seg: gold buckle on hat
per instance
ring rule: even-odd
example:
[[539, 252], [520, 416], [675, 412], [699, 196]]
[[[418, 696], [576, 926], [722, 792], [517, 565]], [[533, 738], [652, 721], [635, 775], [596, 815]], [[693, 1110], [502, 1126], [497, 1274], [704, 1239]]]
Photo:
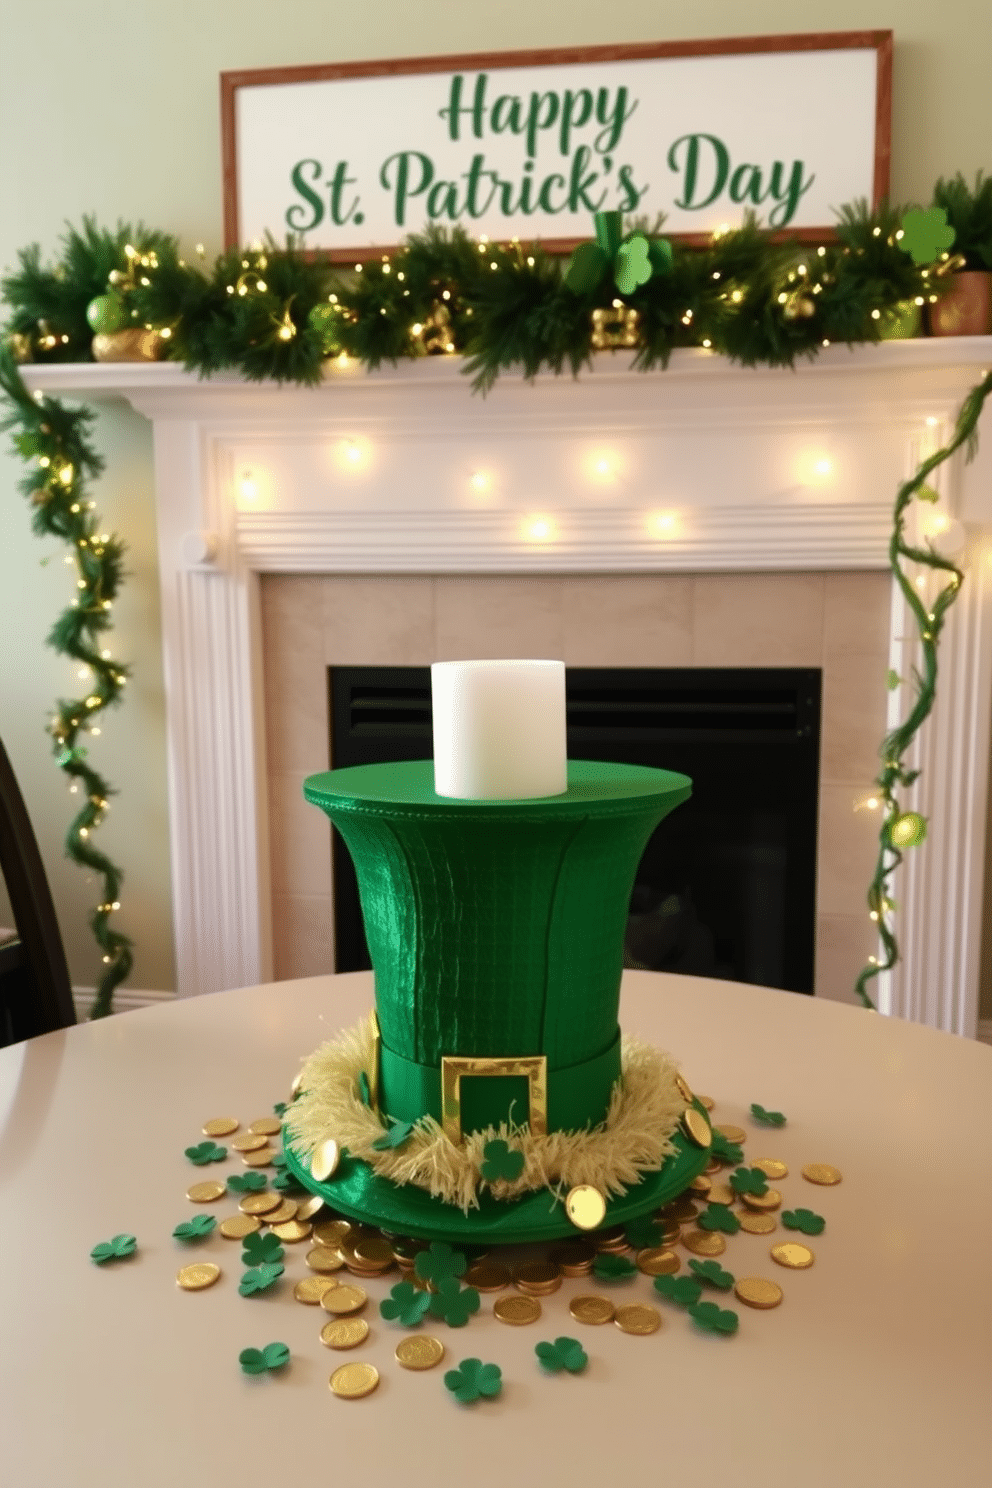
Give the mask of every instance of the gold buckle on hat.
[[524, 1076], [528, 1079], [528, 1116], [531, 1134], [544, 1136], [547, 1132], [547, 1059], [544, 1055], [515, 1058], [479, 1058], [443, 1056], [441, 1063], [442, 1101], [442, 1124], [445, 1134], [453, 1144], [460, 1145], [462, 1141], [461, 1112], [461, 1081], [463, 1077]]

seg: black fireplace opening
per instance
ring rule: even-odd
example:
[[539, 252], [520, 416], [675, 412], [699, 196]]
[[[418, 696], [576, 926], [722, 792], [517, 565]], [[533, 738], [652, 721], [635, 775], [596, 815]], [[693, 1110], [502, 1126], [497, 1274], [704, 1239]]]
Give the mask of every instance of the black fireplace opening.
[[[625, 937], [624, 966], [741, 981], [809, 994], [813, 993], [821, 675], [820, 669], [746, 668], [742, 669], [596, 668], [566, 668], [567, 751], [569, 758], [640, 764], [683, 772], [693, 779], [693, 795], [660, 824], [648, 842], [636, 875]], [[331, 667], [329, 673], [332, 766], [336, 767], [433, 757], [430, 667]], [[362, 970], [370, 967], [354, 867], [339, 834], [332, 828], [336, 972]]]

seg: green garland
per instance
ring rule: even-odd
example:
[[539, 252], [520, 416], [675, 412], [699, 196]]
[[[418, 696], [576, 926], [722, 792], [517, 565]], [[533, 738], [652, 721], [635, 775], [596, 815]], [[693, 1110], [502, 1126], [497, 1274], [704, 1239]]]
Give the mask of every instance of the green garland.
[[[0, 284], [9, 314], [0, 351], [0, 387], [10, 403], [5, 422], [30, 470], [21, 487], [34, 506], [33, 529], [71, 544], [80, 594], [54, 625], [47, 642], [91, 670], [93, 681], [84, 698], [59, 701], [49, 726], [59, 765], [87, 795], [65, 839], [69, 857], [104, 874], [103, 898], [90, 917], [106, 966], [93, 1016], [111, 1011], [113, 990], [131, 971], [131, 941], [108, 928], [117, 904], [122, 873], [88, 841], [113, 792], [88, 763], [80, 738], [120, 695], [128, 670], [99, 647], [122, 577], [123, 543], [102, 533], [85, 485], [104, 465], [89, 440], [90, 413], [26, 390], [17, 363], [92, 360], [92, 332], [128, 329], [155, 333], [163, 354], [202, 376], [234, 369], [250, 380], [319, 384], [328, 358], [356, 359], [368, 368], [420, 355], [461, 353], [475, 389], [487, 392], [505, 369], [580, 373], [595, 345], [633, 345], [636, 368], [666, 367], [676, 347], [705, 346], [744, 366], [791, 366], [829, 344], [877, 341], [906, 306], [936, 300], [948, 261], [922, 265], [901, 247], [903, 208], [855, 203], [840, 210], [835, 243], [814, 245], [775, 241], [752, 221], [696, 250], [644, 239], [659, 272], [619, 294], [611, 255], [604, 252], [601, 274], [564, 275], [560, 263], [537, 245], [478, 243], [458, 229], [413, 236], [391, 254], [345, 273], [288, 245], [228, 250], [208, 268], [201, 248], [193, 265], [181, 259], [175, 238], [140, 227], [100, 230], [91, 219], [65, 235], [60, 262], [44, 267], [37, 245], [21, 251], [18, 270]], [[976, 388], [962, 411], [955, 440], [900, 489], [891, 554], [893, 569], [921, 626], [926, 670], [916, 705], [905, 724], [885, 741], [879, 785], [887, 802], [878, 870], [868, 897], [888, 958], [868, 965], [856, 988], [868, 1006], [865, 982], [898, 958], [888, 920], [887, 878], [900, 859], [896, 786], [912, 783], [901, 759], [934, 701], [937, 635], [962, 576], [932, 549], [912, 549], [903, 543], [903, 513], [931, 470], [972, 434], [989, 386]], [[924, 610], [899, 567], [901, 558], [953, 572], [931, 613]], [[590, 339], [593, 311], [607, 326], [605, 341]]]

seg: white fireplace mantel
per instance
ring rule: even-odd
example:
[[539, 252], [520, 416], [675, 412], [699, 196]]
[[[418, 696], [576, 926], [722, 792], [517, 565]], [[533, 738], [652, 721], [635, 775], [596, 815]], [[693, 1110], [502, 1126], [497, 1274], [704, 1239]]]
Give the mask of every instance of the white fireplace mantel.
[[[123, 398], [153, 422], [164, 637], [173, 887], [179, 992], [185, 995], [260, 982], [271, 975], [271, 922], [259, 625], [259, 576], [263, 573], [541, 573], [885, 569], [894, 491], [924, 453], [946, 441], [962, 398], [992, 360], [992, 338], [959, 338], [831, 348], [795, 370], [741, 369], [706, 351], [679, 351], [667, 371], [632, 372], [625, 354], [601, 354], [583, 377], [503, 377], [487, 398], [472, 395], [458, 358], [427, 359], [371, 373], [333, 366], [317, 389], [247, 383], [232, 374], [201, 382], [173, 363], [30, 366], [21, 369], [31, 390], [92, 400]], [[879, 990], [883, 1010], [972, 1036], [976, 1030], [992, 684], [992, 451], [968, 466], [958, 459], [940, 471], [941, 503], [966, 532], [967, 581], [943, 635], [938, 703], [920, 741], [914, 805], [932, 819], [926, 850], [906, 856], [898, 894], [904, 959]], [[907, 676], [914, 660], [901, 597], [894, 585], [890, 645], [893, 669]], [[892, 694], [892, 721], [906, 701]]]

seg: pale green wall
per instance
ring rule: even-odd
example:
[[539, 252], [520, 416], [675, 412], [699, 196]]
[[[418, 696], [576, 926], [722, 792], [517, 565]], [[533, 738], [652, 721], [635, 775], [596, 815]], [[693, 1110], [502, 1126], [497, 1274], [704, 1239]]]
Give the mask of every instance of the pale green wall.
[[[485, 6], [462, 0], [367, 0], [349, 7], [306, 0], [175, 0], [169, 5], [140, 0], [55, 0], [47, 5], [0, 0], [0, 265], [11, 268], [18, 247], [36, 240], [50, 250], [64, 223], [92, 212], [101, 223], [140, 219], [216, 251], [222, 240], [218, 75], [222, 70], [320, 61], [822, 29], [892, 28], [895, 36], [892, 194], [898, 199], [926, 197], [936, 175], [990, 165], [987, 72], [992, 49], [992, 7], [987, 0], [876, 0], [825, 0], [813, 10], [784, 0], [698, 0], [693, 7], [643, 0], [608, 6], [600, 0], [504, 0]], [[110, 467], [97, 495], [106, 522], [129, 542], [133, 575], [116, 610], [119, 651], [135, 664], [135, 680], [121, 711], [108, 717], [93, 758], [122, 792], [100, 838], [128, 872], [120, 924], [139, 944], [133, 986], [161, 989], [172, 985], [163, 704], [149, 432], [140, 417], [124, 410], [102, 414], [97, 433]], [[60, 854], [70, 800], [47, 748], [44, 725], [51, 699], [70, 686], [71, 670], [44, 647], [44, 635], [72, 591], [61, 553], [31, 536], [25, 503], [15, 490], [19, 462], [0, 455], [0, 727], [40, 835], [76, 983], [93, 984], [100, 966], [84, 923], [93, 888]]]

